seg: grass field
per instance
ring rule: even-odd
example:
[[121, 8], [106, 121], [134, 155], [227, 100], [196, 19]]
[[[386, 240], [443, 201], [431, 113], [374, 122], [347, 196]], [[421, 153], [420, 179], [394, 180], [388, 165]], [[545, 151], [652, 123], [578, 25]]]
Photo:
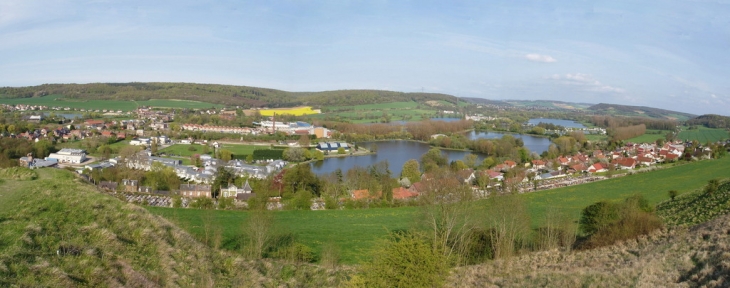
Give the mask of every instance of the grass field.
[[681, 131], [677, 137], [678, 139], [685, 140], [697, 140], [703, 144], [707, 142], [716, 142], [716, 141], [728, 139], [729, 137], [727, 130], [723, 129], [718, 129], [702, 127], [697, 128], [699, 129], [687, 130], [686, 128]]
[[224, 105], [196, 101], [186, 100], [164, 99], [151, 99], [146, 101], [134, 101], [140, 106], [149, 106], [159, 108], [177, 108], [198, 109], [219, 108], [223, 108]]
[[225, 149], [230, 151], [235, 155], [252, 155], [254, 150], [263, 149], [270, 149], [270, 146], [264, 145], [251, 145], [231, 144], [222, 144], [220, 149]]
[[[396, 209], [386, 208], [355, 210], [297, 211], [283, 211], [275, 213], [275, 222], [280, 231], [289, 231], [297, 235], [297, 240], [313, 249], [317, 254], [325, 243], [333, 243], [339, 247], [343, 263], [358, 263], [364, 260], [376, 243], [387, 235], [388, 231], [411, 228], [414, 217], [418, 211], [415, 207], [405, 207]], [[242, 232], [242, 226], [248, 214], [241, 211], [219, 211], [146, 207], [150, 211], [171, 220], [192, 233], [198, 235], [204, 234], [206, 227], [203, 222], [213, 223], [213, 229], [221, 228], [222, 232], [224, 249], [235, 249]]]
[[411, 101], [409, 102], [399, 102], [372, 104], [348, 106], [336, 106], [328, 107], [326, 113], [310, 116], [313, 118], [321, 119], [326, 117], [331, 118], [338, 118], [344, 121], [349, 121], [353, 123], [380, 123], [384, 112], [388, 114], [391, 122], [402, 121], [417, 121], [424, 120], [422, 116], [426, 114], [428, 118], [436, 117], [435, 110], [422, 109], [418, 109], [419, 104]]
[[[196, 154], [206, 154], [202, 151], [204, 151], [203, 145], [197, 144], [175, 144], [160, 150], [159, 149], [158, 154], [163, 152], [167, 154], [173, 154], [178, 156], [189, 157]], [[212, 153], [213, 149], [209, 149], [208, 153]], [[191, 147], [195, 148], [195, 150], [191, 151], [190, 148]]]
[[269, 109], [265, 109], [259, 110], [261, 116], [273, 116], [275, 113], [279, 115], [287, 114], [296, 116], [316, 114], [320, 112], [315, 111], [309, 106], [302, 106], [298, 107], [289, 108]]
[[[710, 179], [728, 177], [727, 171], [730, 167], [730, 156], [719, 160], [710, 160], [686, 164], [671, 168], [592, 183], [522, 195], [529, 210], [533, 226], [539, 226], [547, 209], [552, 206], [578, 220], [581, 209], [602, 199], [616, 201], [635, 194], [644, 195], [653, 205], [669, 198], [667, 190], [678, 190], [681, 194], [702, 188]], [[369, 250], [390, 231], [410, 228], [420, 211], [416, 207], [375, 209], [311, 211], [283, 211], [274, 213], [280, 226], [297, 235], [302, 243], [318, 251], [323, 243], [332, 242], [340, 247], [343, 261], [347, 263], [357, 263], [366, 257]], [[150, 211], [172, 220], [193, 233], [199, 235], [204, 232], [203, 220], [220, 226], [224, 232], [224, 248], [233, 247], [236, 238], [241, 236], [240, 228], [248, 213], [241, 211], [207, 211], [187, 209], [154, 208], [150, 206]], [[474, 204], [475, 209], [484, 209], [486, 199]]]
[[657, 139], [665, 139], [665, 135], [670, 131], [664, 130], [655, 130], [647, 129], [645, 134], [643, 135], [626, 140], [625, 142], [640, 143], [652, 143], [656, 142]]
[[64, 98], [64, 96], [59, 94], [55, 94], [42, 97], [34, 98], [26, 98], [0, 99], [0, 104], [17, 104], [42, 105], [52, 107], [65, 107], [81, 109], [88, 109], [97, 110], [109, 109], [127, 111], [131, 111], [136, 109], [140, 106], [148, 106], [164, 108], [220, 108], [224, 106], [222, 105], [195, 101], [179, 100], [152, 99], [147, 101], [128, 101], [106, 100], [85, 100]]
[[34, 98], [0, 99], [0, 104], [18, 104], [39, 105], [43, 105], [51, 107], [65, 107], [81, 109], [88, 109], [97, 110], [110, 109], [128, 111], [136, 109], [138, 105], [131, 101], [98, 100], [86, 100], [72, 99], [64, 98], [63, 95], [55, 94], [42, 97]]

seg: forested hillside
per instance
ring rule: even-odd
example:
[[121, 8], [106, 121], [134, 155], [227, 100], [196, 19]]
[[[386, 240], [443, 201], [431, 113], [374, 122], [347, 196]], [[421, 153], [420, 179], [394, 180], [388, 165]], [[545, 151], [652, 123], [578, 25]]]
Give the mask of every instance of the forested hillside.
[[234, 106], [253, 107], [289, 107], [301, 105], [324, 106], [340, 106], [411, 101], [422, 102], [434, 100], [455, 103], [457, 98], [451, 95], [430, 93], [411, 93], [377, 90], [344, 90], [317, 92], [291, 92], [279, 90], [245, 86], [185, 83], [92, 83], [90, 84], [45, 84], [37, 86], [23, 87], [6, 87], [0, 88], [0, 95], [4, 98], [22, 98], [39, 97], [56, 94], [63, 95], [67, 98], [77, 99], [114, 100], [131, 100], [140, 101], [154, 99], [176, 99], [197, 101]]
[[673, 118], [680, 121], [693, 118], [697, 115], [674, 111], [642, 106], [634, 106], [611, 104], [601, 103], [589, 107], [588, 110], [599, 112], [603, 114], [629, 116], [636, 116], [658, 118]]
[[708, 114], [706, 115], [702, 115], [687, 121], [687, 125], [700, 125], [705, 126], [709, 128], [730, 128], [730, 117], [712, 114]]

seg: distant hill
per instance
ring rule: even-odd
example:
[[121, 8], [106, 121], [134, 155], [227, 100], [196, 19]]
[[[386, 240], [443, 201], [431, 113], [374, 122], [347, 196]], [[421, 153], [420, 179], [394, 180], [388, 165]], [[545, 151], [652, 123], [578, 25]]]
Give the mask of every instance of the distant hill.
[[467, 102], [475, 104], [491, 105], [500, 106], [512, 106], [512, 104], [503, 101], [493, 100], [483, 98], [467, 97], [461, 97], [459, 98]]
[[603, 114], [625, 116], [633, 116], [657, 118], [668, 119], [673, 119], [682, 121], [696, 117], [696, 115], [692, 114], [668, 110], [642, 106], [633, 106], [601, 103], [586, 108], [589, 110]]
[[687, 125], [700, 125], [711, 128], [730, 128], [730, 117], [713, 114], [705, 114], [707, 115], [702, 115], [692, 119], [687, 120]]
[[633, 106], [601, 103], [588, 107], [588, 110], [604, 114], [623, 116], [631, 116], [646, 117], [666, 119], [671, 119], [681, 121], [696, 117], [697, 115], [681, 112], [643, 106]]
[[585, 103], [576, 103], [559, 101], [549, 100], [506, 100], [504, 101], [514, 106], [527, 107], [539, 107], [555, 109], [578, 110], [587, 108], [595, 104]]
[[289, 107], [301, 105], [324, 106], [343, 106], [410, 101], [421, 102], [433, 100], [455, 103], [457, 97], [445, 94], [429, 93], [411, 93], [377, 90], [344, 90], [317, 92], [291, 92], [273, 89], [245, 86], [186, 83], [156, 83], [101, 83], [79, 84], [48, 84], [26, 87], [6, 87], [0, 88], [0, 94], [5, 98], [22, 98], [39, 97], [55, 94], [60, 94], [67, 98], [80, 99], [115, 100], [133, 100], [138, 101], [154, 99], [176, 99], [189, 100], [233, 106], [254, 107]]

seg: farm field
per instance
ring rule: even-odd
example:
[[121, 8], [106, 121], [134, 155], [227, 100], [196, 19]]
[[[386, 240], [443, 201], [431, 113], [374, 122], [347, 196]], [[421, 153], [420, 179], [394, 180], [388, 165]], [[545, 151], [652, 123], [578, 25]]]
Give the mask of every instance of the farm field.
[[197, 109], [220, 108], [226, 107], [223, 105], [196, 101], [186, 100], [160, 99], [151, 99], [144, 101], [133, 101], [140, 106], [148, 106], [160, 108], [178, 108]]
[[[192, 156], [195, 154], [206, 154], [202, 151], [204, 151], [203, 145], [197, 144], [174, 144], [158, 151], [160, 153], [173, 154], [177, 156], [188, 157]], [[195, 150], [189, 151], [190, 147], [194, 147]], [[210, 149], [208, 153], [212, 153], [212, 149]]]
[[[533, 226], [539, 226], [548, 208], [553, 207], [565, 213], [577, 221], [583, 208], [598, 201], [605, 200], [616, 201], [635, 194], [644, 195], [653, 205], [668, 199], [667, 190], [678, 190], [681, 194], [699, 189], [711, 179], [728, 177], [727, 171], [730, 167], [730, 156], [719, 160], [710, 160], [686, 164], [651, 172], [620, 177], [598, 182], [520, 195], [528, 208]], [[411, 228], [420, 211], [417, 207], [403, 207], [399, 208], [388, 208], [349, 210], [305, 211], [285, 211], [275, 212], [275, 218], [280, 225], [298, 236], [299, 241], [318, 252], [323, 243], [332, 242], [339, 246], [344, 263], [357, 263], [366, 257], [369, 250], [390, 231]], [[242, 211], [219, 211], [161, 208], [147, 207], [149, 211], [172, 220], [193, 234], [204, 235], [205, 229], [203, 222], [212, 223], [223, 231], [224, 248], [234, 249], [236, 240], [241, 234], [240, 230], [247, 213]], [[484, 209], [487, 200], [474, 202], [474, 209]]]
[[729, 139], [729, 134], [725, 129], [713, 128], [699, 127], [698, 129], [686, 130], [686, 127], [681, 131], [677, 137], [677, 139], [686, 140], [697, 140], [703, 144], [709, 142], [715, 142], [720, 140]]
[[695, 162], [645, 173], [624, 176], [588, 184], [566, 187], [534, 193], [529, 193], [524, 195], [531, 214], [533, 224], [538, 226], [547, 208], [552, 207], [565, 212], [577, 220], [583, 208], [593, 203], [603, 200], [615, 200], [622, 199], [635, 194], [641, 194], [653, 205], [668, 199], [668, 190], [676, 190], [681, 194], [702, 188], [709, 180], [726, 178], [730, 177], [727, 172], [730, 167], [730, 156], [720, 159]]
[[43, 105], [51, 107], [57, 106], [60, 107], [67, 107], [81, 109], [90, 109], [95, 110], [110, 109], [126, 111], [130, 111], [135, 109], [139, 106], [131, 101], [99, 100], [81, 100], [64, 98], [64, 96], [59, 94], [55, 94], [42, 97], [34, 98], [24, 98], [4, 99], [0, 99], [0, 104], [16, 104], [39, 105]]
[[153, 99], [145, 101], [128, 101], [106, 100], [85, 100], [64, 98], [65, 95], [55, 94], [42, 97], [34, 98], [20, 98], [6, 99], [0, 98], [0, 104], [18, 104], [37, 105], [65, 107], [81, 109], [87, 109], [98, 110], [109, 109], [127, 111], [131, 111], [136, 109], [140, 106], [148, 106], [164, 108], [212, 108], [210, 107], [221, 108], [225, 106], [221, 105], [195, 101], [179, 100]]
[[316, 114], [319, 114], [319, 112], [314, 110], [309, 106], [302, 106], [298, 107], [288, 108], [266, 109], [259, 110], [260, 115], [265, 116], [273, 116], [275, 112], [277, 115], [281, 115], [286, 114], [297, 116]]
[[220, 149], [225, 149], [230, 151], [235, 155], [252, 155], [254, 150], [263, 149], [270, 149], [270, 146], [266, 145], [252, 145], [232, 144], [222, 144]]
[[639, 143], [652, 143], [656, 142], [657, 139], [665, 139], [665, 135], [670, 131], [666, 130], [655, 130], [647, 129], [645, 134], [643, 135], [632, 138], [626, 140], [626, 142]]
[[[296, 211], [285, 211], [275, 212], [275, 226], [281, 229], [296, 234], [297, 241], [313, 249], [318, 254], [323, 244], [332, 243], [338, 246], [343, 262], [349, 264], [358, 263], [364, 260], [379, 240], [384, 238], [389, 231], [410, 228], [414, 217], [419, 212], [417, 207], [404, 207], [395, 209], [389, 208], [381, 208], [354, 210]], [[240, 211], [227, 211], [180, 209], [153, 207], [145, 207], [151, 212], [171, 220], [193, 234], [198, 235], [204, 235], [206, 227], [204, 223], [213, 223], [212, 229], [222, 229], [223, 249], [235, 249], [242, 234], [242, 227], [248, 213]]]
[[426, 118], [436, 117], [435, 110], [419, 109], [419, 104], [411, 101], [409, 102], [399, 102], [372, 104], [348, 106], [331, 106], [326, 108], [324, 113], [316, 115], [311, 115], [311, 118], [319, 119], [328, 118], [337, 118], [343, 121], [348, 121], [354, 123], [380, 123], [384, 112], [389, 115], [391, 123], [401, 121], [419, 121], [424, 120], [424, 114]]

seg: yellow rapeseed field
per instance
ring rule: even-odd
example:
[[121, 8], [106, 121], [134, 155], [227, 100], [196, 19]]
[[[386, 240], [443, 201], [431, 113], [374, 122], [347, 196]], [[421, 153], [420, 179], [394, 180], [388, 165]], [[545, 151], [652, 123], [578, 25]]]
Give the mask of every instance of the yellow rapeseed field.
[[275, 112], [278, 115], [288, 114], [296, 116], [306, 115], [313, 114], [318, 114], [321, 112], [318, 110], [314, 110], [309, 106], [302, 106], [298, 107], [289, 108], [269, 109], [263, 109], [259, 111], [262, 116], [273, 116]]

